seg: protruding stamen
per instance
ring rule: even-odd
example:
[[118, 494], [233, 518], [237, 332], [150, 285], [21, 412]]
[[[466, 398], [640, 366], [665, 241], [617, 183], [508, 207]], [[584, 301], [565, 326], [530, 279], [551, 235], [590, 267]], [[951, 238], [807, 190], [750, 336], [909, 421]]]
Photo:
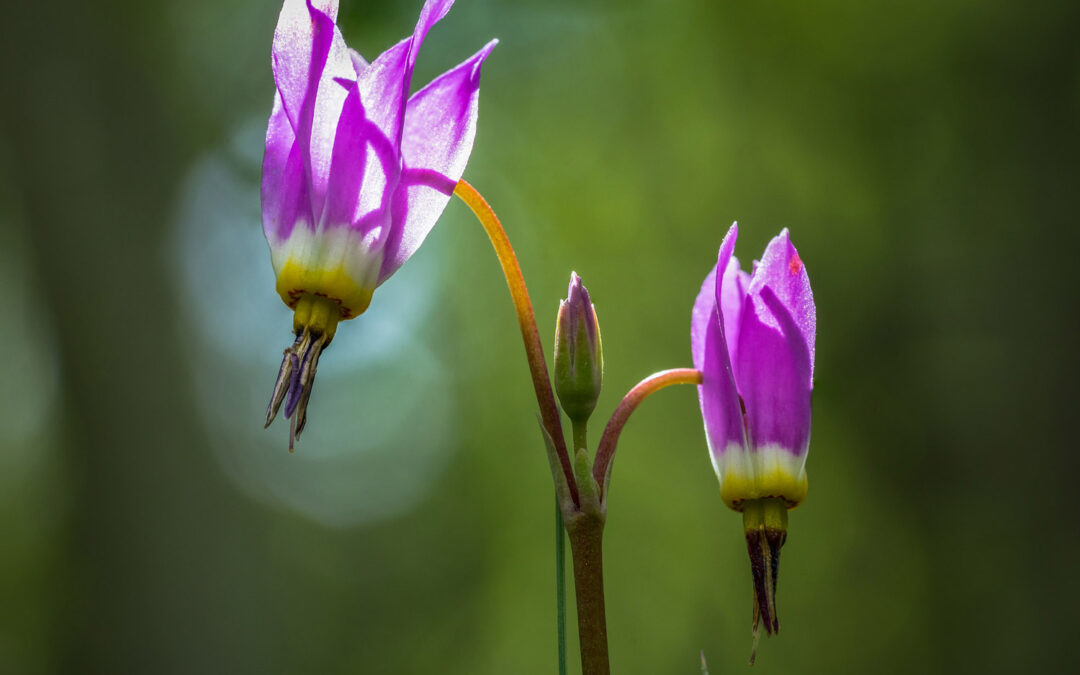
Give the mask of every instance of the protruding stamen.
[[755, 593], [753, 604], [752, 643], [752, 648], [749, 660], [749, 665], [753, 666], [756, 659], [756, 654], [760, 639], [760, 613], [758, 603], [757, 596]]
[[309, 370], [310, 350], [309, 345], [305, 345], [304, 349], [301, 353], [292, 355], [294, 362], [293, 378], [285, 405], [285, 409], [284, 413], [287, 418], [291, 418], [300, 401], [305, 383], [309, 381], [308, 374]]
[[750, 661], [753, 665], [760, 636], [760, 628], [763, 621], [766, 635], [778, 633], [779, 625], [775, 599], [779, 566], [780, 550], [786, 539], [787, 515], [787, 506], [784, 499], [769, 499], [749, 500], [743, 504], [744, 527], [748, 551], [750, 558], [754, 589], [753, 633], [754, 641]]
[[275, 418], [283, 401], [293, 385], [296, 360], [295, 355], [297, 347], [303, 338], [303, 334], [298, 334], [293, 346], [285, 350], [277, 378], [267, 410], [264, 427], [268, 427]]
[[764, 531], [765, 541], [767, 545], [769, 565], [767, 570], [769, 585], [771, 589], [769, 596], [770, 604], [770, 613], [773, 619], [772, 633], [777, 634], [779, 630], [779, 625], [775, 599], [778, 581], [780, 550], [786, 539], [786, 531], [772, 529], [766, 524]]
[[296, 435], [296, 417], [290, 418], [289, 443], [288, 449], [290, 454], [294, 452], [294, 446]]
[[306, 424], [307, 418], [306, 412], [314, 381], [320, 356], [322, 352], [329, 343], [329, 339], [325, 334], [318, 337], [309, 350], [307, 357], [306, 369], [301, 378], [301, 387], [302, 391], [296, 414], [296, 424], [295, 437], [298, 439]]
[[774, 600], [770, 600], [772, 589], [770, 578], [771, 563], [767, 545], [764, 538], [763, 525], [758, 525], [752, 529], [747, 529], [746, 534], [747, 547], [750, 558], [755, 600], [755, 629], [756, 631], [759, 618], [764, 620], [765, 629], [767, 634], [771, 634], [774, 619], [772, 612], [775, 606]]
[[309, 328], [304, 328], [298, 332], [293, 345], [286, 349], [267, 413], [266, 426], [272, 422], [284, 401], [284, 416], [290, 420], [289, 448], [291, 452], [306, 422], [306, 409], [310, 397], [319, 358], [322, 352], [331, 341], [331, 337], [326, 333], [315, 333]]
[[764, 561], [765, 584], [768, 609], [766, 624], [767, 634], [774, 634], [778, 632], [778, 620], [776, 609], [775, 593], [776, 589], [776, 577], [775, 572], [778, 568], [779, 551], [774, 552], [768, 542], [768, 536], [763, 526], [760, 531], [759, 543]]

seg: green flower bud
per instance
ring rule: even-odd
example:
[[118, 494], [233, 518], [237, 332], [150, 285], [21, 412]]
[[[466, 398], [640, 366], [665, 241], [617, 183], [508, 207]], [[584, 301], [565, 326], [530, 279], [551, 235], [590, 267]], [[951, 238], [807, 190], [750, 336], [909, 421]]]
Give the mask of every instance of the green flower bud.
[[576, 273], [572, 273], [568, 291], [568, 298], [560, 302], [555, 339], [554, 372], [554, 384], [563, 410], [574, 423], [583, 425], [594, 410], [601, 390], [603, 369], [603, 362], [601, 340], [596, 314], [586, 289]]

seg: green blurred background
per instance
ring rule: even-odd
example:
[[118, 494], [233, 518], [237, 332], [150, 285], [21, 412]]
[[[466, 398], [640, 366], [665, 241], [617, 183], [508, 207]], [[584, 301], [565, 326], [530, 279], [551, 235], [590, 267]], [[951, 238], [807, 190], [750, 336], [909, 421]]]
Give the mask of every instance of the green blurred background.
[[[730, 221], [740, 221], [739, 256], [747, 262], [787, 225], [813, 279], [819, 326], [809, 501], [792, 514], [779, 595], [782, 634], [761, 644], [757, 673], [1064, 672], [1080, 665], [1077, 625], [1077, 337], [1080, 320], [1076, 266], [1080, 80], [1080, 3], [1064, 2], [607, 2], [462, 0], [425, 43], [415, 83], [420, 85], [498, 36], [502, 41], [484, 68], [479, 133], [466, 175], [498, 209], [520, 256], [548, 349], [570, 270], [581, 273], [599, 309], [608, 366], [596, 428], [630, 386], [654, 370], [689, 365], [689, 309]], [[273, 89], [268, 57], [278, 2], [197, 0], [181, 3], [7, 3], [0, 42], [0, 345], [0, 673], [554, 673], [552, 490], [516, 323], [491, 247], [463, 204], [453, 201], [421, 251], [377, 293], [370, 313], [344, 326], [323, 361], [308, 432], [290, 457], [285, 426], [259, 424], [291, 321], [276, 295], [259, 219], [258, 168]], [[739, 518], [721, 504], [692, 387], [677, 388], [648, 400], [624, 432], [609, 505], [605, 563], [614, 672], [696, 674], [703, 649], [713, 674], [745, 671], [750, 644], [751, 583]], [[347, 40], [369, 58], [411, 31], [421, 2], [345, 2], [340, 20]]]

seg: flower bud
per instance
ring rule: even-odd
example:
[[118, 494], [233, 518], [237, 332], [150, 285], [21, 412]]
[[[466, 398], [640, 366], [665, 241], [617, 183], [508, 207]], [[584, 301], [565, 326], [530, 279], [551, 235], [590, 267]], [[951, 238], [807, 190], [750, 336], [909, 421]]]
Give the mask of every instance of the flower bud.
[[555, 338], [554, 379], [555, 388], [564, 411], [575, 424], [584, 424], [594, 409], [601, 390], [603, 367], [601, 338], [596, 315], [587, 290], [576, 273], [572, 273], [568, 291], [568, 298], [560, 302]]

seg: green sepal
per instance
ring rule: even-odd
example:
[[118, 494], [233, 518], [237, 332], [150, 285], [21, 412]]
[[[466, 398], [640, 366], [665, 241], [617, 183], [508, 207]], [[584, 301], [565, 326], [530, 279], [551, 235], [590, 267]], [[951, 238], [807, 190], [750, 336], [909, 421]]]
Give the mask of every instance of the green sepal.
[[557, 498], [564, 515], [573, 513], [577, 507], [574, 501], [553, 439], [543, 424], [542, 419], [538, 413], [537, 418], [544, 440]]
[[574, 471], [577, 484], [581, 511], [594, 515], [602, 516], [604, 509], [600, 497], [600, 489], [592, 473], [592, 467], [587, 448], [579, 448], [575, 451], [574, 464]]

